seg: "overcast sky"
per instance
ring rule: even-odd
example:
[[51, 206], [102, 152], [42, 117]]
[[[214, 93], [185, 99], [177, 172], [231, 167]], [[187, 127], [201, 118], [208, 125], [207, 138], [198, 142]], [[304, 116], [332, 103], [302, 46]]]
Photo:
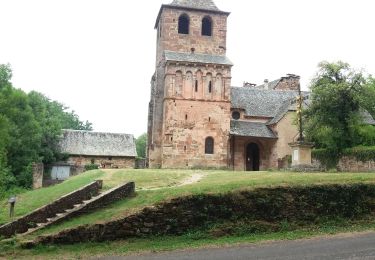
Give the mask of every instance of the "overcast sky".
[[[13, 85], [26, 91], [36, 90], [43, 93], [53, 100], [58, 100], [76, 111], [82, 120], [88, 120], [94, 124], [94, 130], [135, 134], [136, 137], [147, 130], [147, 112], [149, 97], [150, 80], [154, 70], [156, 34], [154, 24], [161, 4], [169, 4], [170, 0], [0, 0], [0, 63], [10, 63], [13, 69]], [[237, 0], [215, 0], [216, 5], [222, 10], [231, 12], [228, 21], [228, 32], [227, 55], [234, 64], [232, 71], [232, 86], [241, 86], [244, 81], [261, 84], [264, 79], [272, 80], [290, 73], [301, 75], [303, 88], [307, 89], [309, 81], [316, 71], [317, 65], [322, 60], [334, 61], [341, 60], [348, 62], [354, 67], [375, 74], [375, 40], [374, 35], [375, 15], [375, 0], [255, 0], [251, 1]]]

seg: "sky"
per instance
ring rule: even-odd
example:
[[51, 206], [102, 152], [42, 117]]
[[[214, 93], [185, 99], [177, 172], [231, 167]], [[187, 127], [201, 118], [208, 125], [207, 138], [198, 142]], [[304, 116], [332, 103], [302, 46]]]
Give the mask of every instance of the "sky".
[[[87, 120], [93, 123], [94, 131], [126, 133], [132, 134], [136, 137], [147, 131], [147, 113], [150, 96], [150, 80], [155, 68], [156, 40], [155, 21], [161, 4], [169, 4], [171, 0], [0, 0], [0, 64], [10, 63], [13, 70], [12, 85], [27, 92], [34, 90], [62, 103], [74, 110], [82, 120]], [[216, 5], [222, 10], [231, 12], [228, 20], [227, 45], [227, 55], [234, 64], [232, 71], [232, 86], [242, 86], [243, 81], [260, 84], [266, 79], [273, 80], [290, 73], [300, 75], [302, 88], [307, 90], [311, 79], [316, 73], [318, 63], [324, 60], [331, 62], [341, 60], [347, 62], [354, 68], [375, 75], [375, 36], [374, 32], [375, 18], [375, 1], [368, 0], [215, 0]]]

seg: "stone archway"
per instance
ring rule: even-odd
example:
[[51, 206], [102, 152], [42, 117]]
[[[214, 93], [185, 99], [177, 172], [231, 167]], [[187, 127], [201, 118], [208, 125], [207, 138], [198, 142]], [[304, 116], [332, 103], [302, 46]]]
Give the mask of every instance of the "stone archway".
[[259, 171], [260, 163], [260, 155], [259, 146], [255, 143], [249, 143], [246, 147], [246, 171]]

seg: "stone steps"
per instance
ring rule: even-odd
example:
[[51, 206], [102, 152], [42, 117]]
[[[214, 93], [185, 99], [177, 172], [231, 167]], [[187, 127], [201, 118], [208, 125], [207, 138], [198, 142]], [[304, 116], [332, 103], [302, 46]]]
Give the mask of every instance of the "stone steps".
[[56, 224], [73, 217], [84, 214], [112, 203], [129, 196], [133, 194], [135, 189], [135, 185], [134, 182], [128, 182], [130, 183], [123, 184], [111, 189], [91, 198], [92, 199], [82, 201], [80, 204], [76, 204], [70, 209], [66, 209], [65, 212], [57, 213], [55, 217], [49, 218], [47, 219], [48, 221], [44, 223], [38, 223], [36, 227], [28, 229], [25, 233], [19, 234], [20, 236], [24, 236], [51, 225]]
[[[18, 218], [13, 221], [0, 226], [0, 237], [5, 239], [17, 234], [27, 233], [35, 228], [39, 229], [44, 226], [48, 223], [55, 222], [57, 218], [56, 214], [66, 214], [65, 210], [69, 208], [76, 208], [80, 208], [81, 206], [77, 206], [83, 204], [85, 200], [86, 201], [92, 199], [92, 196], [97, 196], [99, 193], [99, 191], [102, 187], [102, 180], [96, 180], [59, 198], [48, 204], [34, 210], [28, 214]], [[59, 215], [59, 217], [63, 217], [63, 215]], [[73, 205], [77, 205], [76, 207]]]

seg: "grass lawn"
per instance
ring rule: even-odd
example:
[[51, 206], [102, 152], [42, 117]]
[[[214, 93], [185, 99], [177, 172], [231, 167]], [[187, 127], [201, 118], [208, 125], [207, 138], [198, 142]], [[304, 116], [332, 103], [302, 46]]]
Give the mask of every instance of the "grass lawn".
[[[22, 216], [38, 208], [51, 202], [56, 199], [77, 189], [97, 179], [103, 179], [103, 190], [109, 189], [118, 185], [132, 180], [136, 182], [137, 188], [142, 189], [160, 187], [167, 187], [171, 185], [174, 185], [184, 178], [187, 178], [191, 172], [187, 171], [165, 171], [162, 175], [160, 172], [149, 170], [142, 170], [142, 172], [133, 169], [129, 170], [95, 170], [84, 173], [69, 179], [60, 184], [41, 189], [28, 191], [17, 195], [17, 200], [15, 210], [15, 217]], [[0, 225], [10, 221], [8, 214], [7, 198], [0, 202], [3, 208], [0, 211]]]
[[[135, 181], [137, 190], [135, 197], [122, 200], [107, 207], [94, 212], [42, 230], [25, 238], [30, 240], [37, 235], [49, 234], [80, 225], [108, 221], [128, 215], [146, 206], [175, 197], [192, 194], [228, 192], [229, 191], [262, 187], [306, 185], [337, 183], [341, 184], [375, 182], [375, 173], [301, 173], [279, 172], [249, 172], [186, 170], [109, 170], [101, 171], [95, 170], [75, 177], [59, 185], [34, 191], [30, 191], [20, 195], [21, 200], [17, 205], [18, 209], [17, 214], [21, 215], [28, 210], [31, 210], [96, 179], [104, 179], [104, 189], [108, 189], [124, 182], [131, 180]], [[198, 233], [194, 233], [176, 237], [160, 237], [149, 239], [135, 239], [105, 243], [85, 244], [70, 246], [45, 246], [30, 250], [13, 250], [10, 244], [5, 252], [13, 252], [17, 258], [25, 254], [43, 255], [48, 258], [57, 253], [68, 258], [73, 258], [87, 254], [93, 255], [105, 252], [116, 254], [146, 250], [164, 250], [212, 244], [218, 245], [241, 242], [254, 242], [272, 239], [286, 239], [310, 236], [318, 234], [357, 230], [375, 229], [375, 220], [366, 221], [368, 222], [337, 225], [337, 224], [290, 232], [286, 230], [271, 234], [251, 235], [236, 237], [223, 237], [214, 239]], [[178, 186], [185, 180], [196, 174], [202, 176], [198, 182], [186, 185]]]

